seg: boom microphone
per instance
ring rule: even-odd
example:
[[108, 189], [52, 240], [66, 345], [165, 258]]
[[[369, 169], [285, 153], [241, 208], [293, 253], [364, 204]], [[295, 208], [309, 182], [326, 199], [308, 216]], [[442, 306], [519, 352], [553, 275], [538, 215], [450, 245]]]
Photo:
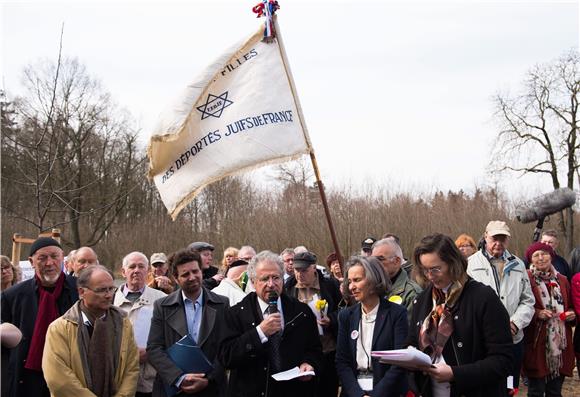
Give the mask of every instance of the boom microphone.
[[574, 205], [576, 201], [576, 193], [572, 190], [568, 188], [560, 188], [536, 198], [516, 209], [516, 219], [522, 223], [528, 223], [542, 220], [548, 216], [561, 211]]

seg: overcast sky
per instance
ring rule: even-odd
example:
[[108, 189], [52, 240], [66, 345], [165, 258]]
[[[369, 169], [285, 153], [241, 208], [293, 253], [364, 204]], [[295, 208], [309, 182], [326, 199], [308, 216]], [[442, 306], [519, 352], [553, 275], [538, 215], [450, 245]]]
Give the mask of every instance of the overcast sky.
[[[329, 185], [349, 183], [382, 183], [404, 191], [429, 192], [435, 189], [472, 191], [474, 187], [494, 183], [486, 174], [490, 147], [497, 132], [491, 98], [498, 90], [515, 92], [528, 69], [536, 63], [550, 62], [572, 48], [579, 48], [579, 7], [577, 1], [432, 1], [428, 2], [402, 1], [312, 1], [280, 0], [279, 22], [306, 121], [325, 183]], [[72, 2], [24, 1], [2, 3], [2, 84], [10, 99], [20, 93], [21, 68], [40, 57], [57, 58], [61, 25], [64, 21], [63, 54], [78, 57], [92, 75], [99, 78], [120, 106], [127, 108], [136, 119], [145, 144], [160, 113], [200, 71], [229, 46], [252, 33], [263, 20], [256, 20], [251, 11], [257, 0], [210, 1], [76, 1]], [[536, 176], [531, 179], [502, 179], [498, 185], [512, 193], [524, 190], [529, 197], [550, 190], [549, 181]]]

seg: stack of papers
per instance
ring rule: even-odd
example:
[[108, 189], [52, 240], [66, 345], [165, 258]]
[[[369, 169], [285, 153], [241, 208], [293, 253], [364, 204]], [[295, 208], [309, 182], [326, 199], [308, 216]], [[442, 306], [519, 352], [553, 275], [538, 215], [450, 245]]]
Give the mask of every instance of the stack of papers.
[[371, 357], [378, 358], [381, 363], [392, 364], [410, 368], [425, 366], [432, 366], [431, 358], [426, 354], [414, 348], [407, 348], [409, 349], [404, 349], [384, 351], [371, 351]]

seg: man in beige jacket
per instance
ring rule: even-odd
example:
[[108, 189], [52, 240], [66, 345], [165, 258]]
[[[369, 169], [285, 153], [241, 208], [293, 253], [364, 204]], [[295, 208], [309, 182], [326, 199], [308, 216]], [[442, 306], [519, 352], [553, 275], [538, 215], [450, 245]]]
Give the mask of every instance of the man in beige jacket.
[[135, 394], [139, 372], [139, 360], [131, 323], [124, 312], [112, 306], [113, 297], [116, 291], [111, 274], [104, 266], [94, 265], [81, 270], [77, 282], [79, 301], [49, 326], [44, 349], [42, 364], [45, 379], [52, 396], [65, 397], [94, 397], [129, 397]]

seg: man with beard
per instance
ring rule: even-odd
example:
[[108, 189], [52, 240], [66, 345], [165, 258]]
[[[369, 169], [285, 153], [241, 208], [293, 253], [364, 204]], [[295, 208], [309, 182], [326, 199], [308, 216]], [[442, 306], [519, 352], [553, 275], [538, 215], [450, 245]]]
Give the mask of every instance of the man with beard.
[[138, 380], [136, 397], [142, 397], [151, 396], [156, 372], [147, 359], [146, 346], [148, 332], [145, 332], [143, 328], [149, 331], [150, 323], [152, 315], [154, 302], [158, 299], [165, 297], [165, 293], [159, 290], [151, 288], [145, 285], [149, 265], [147, 257], [142, 252], [132, 252], [124, 257], [122, 263], [122, 273], [127, 281], [116, 292], [114, 300], [114, 305], [120, 308], [127, 313], [132, 324], [134, 330], [139, 353], [139, 380]]
[[30, 249], [29, 259], [35, 272], [35, 276], [12, 287], [2, 293], [1, 300], [1, 321], [14, 324], [22, 333], [23, 337], [21, 343], [11, 350], [10, 354], [6, 381], [11, 381], [9, 396], [25, 396], [30, 397], [50, 395], [42, 371], [42, 360], [46, 334], [49, 324], [63, 314], [78, 300], [78, 296], [75, 278], [62, 273], [63, 251], [60, 245], [56, 240], [46, 237], [41, 237], [34, 241]]
[[62, 316], [50, 324], [47, 333], [42, 365], [44, 375], [52, 396], [69, 397], [95, 396], [100, 397], [134, 397], [139, 373], [138, 353], [133, 334], [132, 325], [125, 313], [111, 304], [116, 290], [113, 279], [108, 269], [100, 265], [92, 265], [80, 271], [77, 281], [79, 301]]
[[[189, 249], [183, 249], [170, 256], [169, 263], [175, 280], [180, 288], [164, 298], [155, 301], [147, 348], [149, 361], [158, 372], [153, 387], [153, 397], [166, 396], [166, 386], [173, 386], [181, 393], [199, 396], [218, 396], [226, 381], [224, 372], [217, 359], [217, 353], [224, 313], [229, 306], [227, 298], [213, 293], [202, 285], [201, 259], [199, 252]], [[210, 373], [184, 373], [172, 360], [166, 350], [188, 334], [214, 366]]]

